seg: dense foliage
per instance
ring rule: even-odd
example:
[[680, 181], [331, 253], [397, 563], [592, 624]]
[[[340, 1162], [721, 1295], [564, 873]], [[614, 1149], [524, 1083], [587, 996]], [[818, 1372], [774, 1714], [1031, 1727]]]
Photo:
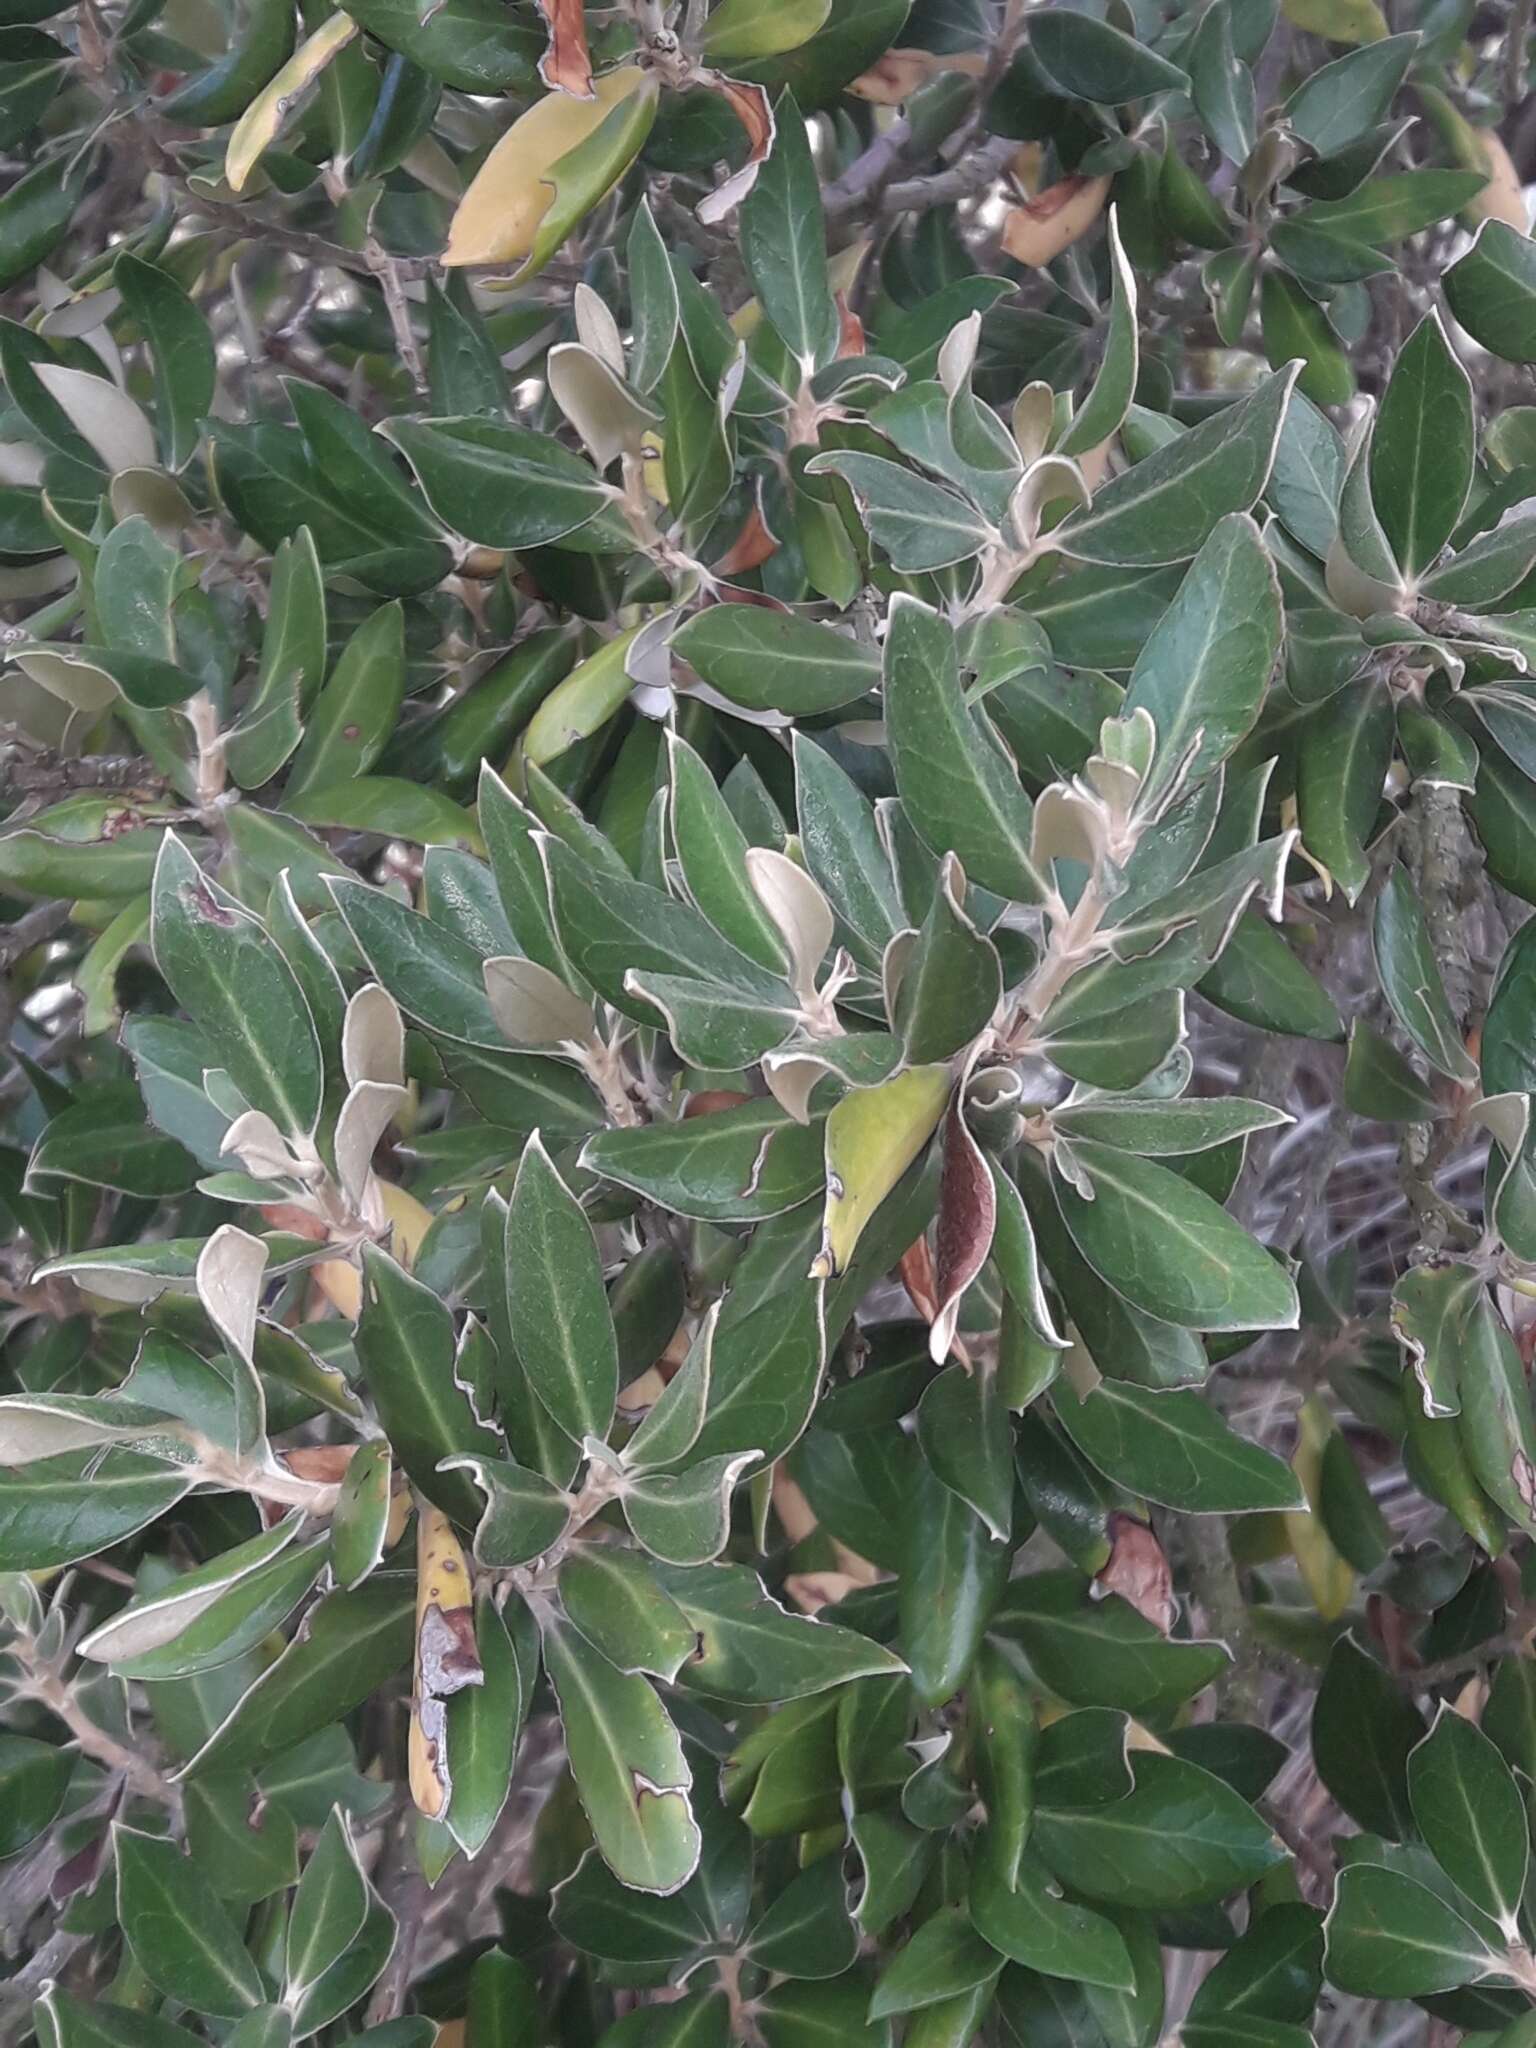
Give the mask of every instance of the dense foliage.
[[1536, 1320], [1536, 482], [1536, 272], [1519, 156], [1536, 154], [1529, 0], [1108, 0], [1029, 7], [1012, 0], [346, 0], [0, 0], [0, 734], [5, 1062], [0, 1117], [0, 2040], [60, 2048], [829, 2046], [1304, 2048], [1309, 2039], [1536, 2041], [1536, 1428], [1527, 1376]]

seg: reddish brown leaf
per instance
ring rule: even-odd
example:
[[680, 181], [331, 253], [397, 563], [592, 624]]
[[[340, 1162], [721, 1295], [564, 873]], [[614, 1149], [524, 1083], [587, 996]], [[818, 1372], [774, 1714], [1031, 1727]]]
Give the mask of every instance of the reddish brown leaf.
[[547, 49], [538, 66], [540, 77], [547, 86], [577, 98], [589, 100], [594, 98], [591, 61], [587, 43], [583, 0], [536, 0], [548, 31]]
[[985, 1157], [966, 1123], [962, 1107], [963, 1090], [956, 1090], [946, 1118], [936, 1237], [935, 1309], [931, 1319], [930, 1354], [936, 1363], [943, 1363], [953, 1349], [958, 1315], [964, 1293], [978, 1275], [990, 1250], [996, 1221], [996, 1191]]
[[864, 326], [861, 317], [851, 308], [846, 292], [836, 292], [835, 298], [840, 324], [840, 333], [838, 351], [838, 358], [853, 358], [865, 355], [867, 344]]
[[726, 99], [748, 135], [749, 153], [746, 163], [698, 205], [698, 218], [707, 224], [717, 224], [739, 205], [754, 185], [758, 168], [771, 149], [775, 130], [770, 100], [764, 88], [708, 70], [700, 69], [695, 75], [695, 82]]
[[737, 536], [721, 559], [714, 566], [714, 573], [726, 577], [746, 573], [760, 566], [778, 550], [779, 542], [771, 533], [763, 517], [760, 506], [754, 504]]
[[747, 1103], [751, 1098], [741, 1091], [721, 1089], [700, 1090], [690, 1096], [683, 1112], [684, 1120], [717, 1113]]
[[909, 1297], [920, 1315], [931, 1324], [938, 1310], [938, 1296], [934, 1273], [933, 1257], [926, 1236], [915, 1241], [899, 1261], [897, 1271]]
[[1096, 1576], [1096, 1584], [1106, 1593], [1118, 1594], [1165, 1637], [1170, 1634], [1177, 1612], [1168, 1560], [1150, 1526], [1133, 1516], [1116, 1512], [1109, 1517], [1110, 1555]]

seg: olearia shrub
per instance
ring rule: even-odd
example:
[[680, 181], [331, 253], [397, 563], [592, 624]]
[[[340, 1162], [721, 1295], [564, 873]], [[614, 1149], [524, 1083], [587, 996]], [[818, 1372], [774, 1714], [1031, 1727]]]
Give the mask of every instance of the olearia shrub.
[[8, 2048], [965, 2048], [1254, 2048], [1536, 2040], [1530, 1809], [1536, 1777], [1536, 922], [1536, 264], [1523, 189], [1536, 157], [1529, 0], [1082, 0], [616, 0], [0, 0], [0, 1016], [0, 2041]]

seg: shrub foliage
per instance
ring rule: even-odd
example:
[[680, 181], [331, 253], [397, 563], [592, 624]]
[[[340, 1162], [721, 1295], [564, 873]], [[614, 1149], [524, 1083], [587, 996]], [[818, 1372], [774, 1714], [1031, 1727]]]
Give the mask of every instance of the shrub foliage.
[[759, 2045], [1302, 2048], [1312, 2036], [1533, 2040], [1529, 1803], [1536, 1772], [1536, 1430], [1527, 1383], [1536, 1293], [1536, 407], [1536, 263], [1515, 163], [1532, 10], [1440, 0], [997, 6], [993, 0], [430, 0], [71, 0], [0, 3], [0, 548], [5, 1018], [0, 1456], [0, 2033], [55, 2048]]

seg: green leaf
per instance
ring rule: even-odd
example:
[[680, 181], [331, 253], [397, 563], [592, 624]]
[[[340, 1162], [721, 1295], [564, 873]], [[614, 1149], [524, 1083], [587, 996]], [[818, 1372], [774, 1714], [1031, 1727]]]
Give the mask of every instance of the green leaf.
[[1365, 847], [1375, 821], [1395, 735], [1395, 721], [1390, 694], [1381, 681], [1372, 680], [1339, 692], [1305, 722], [1299, 751], [1297, 798], [1302, 840], [1309, 855], [1327, 869], [1351, 903], [1357, 900], [1370, 875]]
[[1285, 104], [1285, 118], [1293, 131], [1323, 158], [1335, 154], [1387, 119], [1396, 93], [1419, 46], [1416, 36], [1407, 33], [1368, 43], [1304, 76]]
[[51, 1983], [33, 2008], [33, 2022], [42, 2048], [190, 2048], [200, 2037], [160, 2015], [143, 2012], [102, 2000], [85, 2003]]
[[656, 226], [648, 200], [643, 196], [632, 218], [627, 245], [632, 322], [628, 362], [629, 381], [634, 389], [643, 394], [653, 390], [665, 370], [678, 330], [679, 313], [678, 294], [664, 242]]
[[47, 1829], [62, 1807], [75, 1766], [70, 1752], [39, 1740], [9, 1732], [0, 1737], [0, 1854], [9, 1857], [18, 1853]]
[[651, 1555], [681, 1567], [710, 1563], [725, 1546], [729, 1534], [731, 1494], [742, 1473], [758, 1461], [759, 1453], [751, 1451], [701, 1460], [680, 1473], [640, 1473], [625, 1483], [622, 1492], [625, 1516], [636, 1539]]
[[880, 665], [875, 651], [842, 632], [793, 613], [720, 602], [692, 615], [673, 633], [672, 647], [710, 687], [748, 710], [773, 710], [798, 719], [836, 709], [872, 693], [880, 683]]
[[854, 1963], [859, 1947], [859, 1935], [849, 1912], [847, 1889], [839, 1858], [834, 1855], [822, 1858], [789, 1882], [755, 1922], [745, 1938], [754, 1964], [780, 1975], [799, 1980], [825, 1980], [838, 1977]]
[[1326, 1974], [1338, 1988], [1366, 1998], [1424, 1996], [1474, 1982], [1495, 1967], [1495, 1960], [1473, 1928], [1441, 1897], [1403, 1872], [1365, 1862], [1349, 1864], [1340, 1874], [1334, 1900], [1326, 1922]]
[[1066, 10], [1051, 10], [1030, 23], [1029, 48], [1037, 63], [1060, 92], [1104, 105], [1120, 105], [1161, 92], [1187, 90], [1190, 82], [1186, 73], [1119, 29], [1093, 17]]
[[369, 1909], [369, 1889], [344, 1815], [339, 1807], [330, 1814], [310, 1855], [294, 1897], [288, 1920], [284, 1966], [286, 2002], [297, 2004], [354, 1942], [362, 1928]]
[[1193, 98], [1203, 125], [1226, 157], [1241, 167], [1256, 140], [1256, 98], [1252, 73], [1233, 51], [1232, 6], [1224, 4], [1207, 9], [1189, 45], [1188, 58]]
[[1470, 378], [1451, 348], [1437, 315], [1431, 315], [1414, 330], [1397, 357], [1373, 430], [1370, 454], [1371, 497], [1402, 574], [1411, 583], [1432, 567], [1461, 519], [1472, 480], [1475, 442]]
[[117, 1875], [119, 1921], [137, 1964], [157, 1990], [196, 2011], [235, 2019], [263, 2001], [262, 1976], [241, 1942], [238, 1928], [187, 1857], [171, 1841], [141, 1833], [118, 1823], [113, 1830]]
[[442, 1461], [456, 1454], [495, 1456], [501, 1440], [479, 1422], [455, 1372], [456, 1345], [451, 1315], [435, 1293], [376, 1246], [363, 1247], [362, 1305], [354, 1338], [366, 1385], [394, 1451], [415, 1486], [464, 1525], [473, 1525], [479, 1512], [474, 1490], [466, 1478], [439, 1469]]
[[482, 956], [466, 940], [384, 892], [349, 877], [328, 883], [329, 890], [352, 938], [375, 977], [408, 1016], [450, 1039], [504, 1053], [507, 1044], [485, 992]]
[[427, 503], [451, 529], [482, 546], [523, 549], [562, 540], [584, 528], [593, 528], [583, 541], [624, 545], [623, 529], [604, 516], [611, 494], [592, 465], [548, 436], [506, 421], [470, 416], [435, 420], [394, 418], [387, 423], [390, 437], [412, 467]]
[[1213, 1774], [1175, 1756], [1139, 1752], [1133, 1757], [1134, 1788], [1124, 1797], [1094, 1808], [1065, 1811], [1041, 1809], [1033, 1837], [1035, 1849], [1063, 1883], [1093, 1900], [1165, 1911], [1218, 1899], [1255, 1881], [1284, 1856], [1279, 1844], [1251, 1806]]
[[475, 1553], [478, 1561], [489, 1569], [505, 1569], [524, 1564], [546, 1552], [565, 1529], [570, 1516], [570, 1499], [540, 1473], [496, 1458], [471, 1456], [447, 1461], [449, 1472], [468, 1471], [487, 1502], [475, 1528]]
[[153, 1200], [184, 1193], [195, 1178], [195, 1163], [181, 1145], [146, 1126], [137, 1090], [110, 1086], [88, 1091], [75, 1105], [50, 1118], [32, 1151], [26, 1169], [27, 1186], [53, 1179], [79, 1182]]
[[1376, 253], [1382, 245], [1398, 242], [1454, 212], [1471, 201], [1486, 183], [1486, 173], [1429, 169], [1369, 178], [1344, 199], [1317, 201], [1276, 223], [1271, 235], [1271, 250], [1306, 280], [1326, 284], [1350, 283], [1392, 268], [1388, 260]]
[[671, 1683], [685, 1661], [699, 1650], [698, 1634], [680, 1607], [660, 1585], [648, 1560], [634, 1551], [611, 1545], [583, 1545], [574, 1550], [561, 1566], [559, 1583], [562, 1602], [575, 1625], [620, 1671], [643, 1672]]
[[621, 1882], [638, 1890], [665, 1895], [681, 1889], [698, 1867], [701, 1843], [688, 1798], [692, 1777], [675, 1730], [646, 1678], [620, 1672], [564, 1620], [552, 1615], [543, 1618], [544, 1657], [560, 1708], [572, 1774], [603, 1859]]
[[1157, 742], [1153, 765], [1137, 801], [1150, 812], [1184, 783], [1195, 783], [1227, 758], [1252, 727], [1262, 708], [1281, 645], [1280, 593], [1275, 571], [1251, 518], [1232, 514], [1216, 526], [1191, 565], [1174, 600], [1149, 637], [1137, 661], [1118, 715], [1146, 710], [1154, 722]]
[[851, 1630], [788, 1612], [768, 1596], [756, 1572], [741, 1565], [713, 1564], [688, 1569], [659, 1563], [652, 1568], [656, 1580], [698, 1633], [698, 1648], [679, 1672], [679, 1681], [709, 1697], [742, 1702], [769, 1703], [806, 1698], [861, 1677], [901, 1673], [906, 1667], [890, 1652]]
[[997, 1540], [981, 1517], [923, 1461], [917, 1468], [917, 1482], [902, 1537], [904, 1554], [898, 1590], [899, 1642], [911, 1669], [913, 1689], [926, 1706], [942, 1706], [964, 1685], [1007, 1579], [1012, 1555], [1010, 1543]]
[[740, 210], [740, 254], [764, 313], [805, 377], [832, 359], [839, 345], [839, 318], [827, 276], [826, 242], [816, 170], [800, 111], [789, 91], [776, 104], [774, 143]]
[[1408, 1787], [1408, 1757], [1426, 1733], [1423, 1720], [1383, 1668], [1346, 1635], [1333, 1648], [1317, 1695], [1312, 1726], [1312, 1747], [1319, 1776], [1341, 1806], [1364, 1829], [1399, 1839], [1414, 1827]]
[[956, 1365], [940, 1373], [927, 1387], [917, 1410], [916, 1435], [923, 1454], [933, 1472], [980, 1516], [996, 1539], [1006, 1541], [1011, 1532], [1013, 1495], [1012, 1442], [1007, 1410], [995, 1371], [968, 1371]]
[[1045, 892], [1031, 858], [1032, 806], [1008, 763], [967, 706], [960, 685], [955, 637], [947, 622], [923, 605], [899, 593], [892, 601], [885, 656], [885, 708], [892, 763], [905, 810], [917, 832], [936, 854], [954, 851], [971, 881], [1019, 902], [1037, 902]]
[[838, 475], [852, 491], [872, 540], [888, 554], [892, 567], [905, 574], [943, 568], [972, 559], [991, 537], [987, 520], [956, 493], [884, 457], [855, 450], [835, 450], [815, 456], [807, 466], [807, 475]]
[[1252, 510], [1268, 481], [1295, 371], [1288, 368], [1269, 377], [1256, 391], [1159, 448], [1101, 487], [1087, 508], [1073, 513], [1050, 536], [1063, 553], [1080, 560], [1126, 567], [1151, 566], [1186, 561], [1195, 555], [1225, 515]]
[[[1012, 1581], [994, 1617], [992, 1629], [1006, 1640], [1018, 1642], [1039, 1676], [1059, 1697], [1083, 1709], [1115, 1706], [1140, 1716], [1162, 1716], [1192, 1697], [1219, 1675], [1230, 1659], [1222, 1643], [1166, 1640], [1153, 1624], [1120, 1598], [1091, 1599], [1090, 1582], [1073, 1571], [1035, 1572]], [[1040, 1795], [1045, 1797], [1043, 1750]]]
[[1134, 395], [1139, 366], [1138, 307], [1135, 276], [1122, 247], [1115, 208], [1109, 209], [1108, 242], [1111, 289], [1110, 307], [1102, 354], [1092, 386], [1057, 445], [1057, 453], [1068, 456], [1084, 455], [1118, 432]]
[[1473, 1304], [1467, 1328], [1460, 1378], [1461, 1411], [1459, 1430], [1470, 1463], [1481, 1487], [1517, 1525], [1529, 1530], [1536, 1526], [1536, 1490], [1529, 1475], [1536, 1469], [1536, 1425], [1518, 1347], [1487, 1294], [1480, 1294]]
[[[233, 1772], [190, 1781], [182, 1792], [190, 1857], [222, 1898], [238, 1905], [256, 1903], [292, 1886], [298, 1877], [298, 1831], [290, 1815], [280, 1807], [264, 1805], [257, 1816], [258, 1788], [249, 1774]], [[244, 2023], [257, 2030], [254, 2015]]]
[[281, 767], [303, 737], [301, 714], [319, 687], [326, 659], [326, 602], [322, 571], [312, 535], [304, 528], [279, 544], [274, 557], [258, 674], [237, 726], [226, 736], [225, 755], [231, 777], [243, 788], [257, 788]]
[[1373, 942], [1378, 973], [1386, 999], [1403, 1030], [1434, 1067], [1456, 1081], [1471, 1082], [1477, 1078], [1477, 1067], [1466, 1049], [1446, 997], [1425, 916], [1405, 869], [1395, 864], [1378, 899], [1373, 919]]
[[1530, 1849], [1527, 1816], [1517, 1783], [1492, 1741], [1477, 1726], [1443, 1704], [1432, 1731], [1408, 1758], [1408, 1784], [1414, 1818], [1428, 1848], [1459, 1890], [1487, 1915], [1498, 1921], [1510, 1942], [1520, 1941], [1518, 1915], [1527, 1875]]
[[1003, 1966], [997, 1952], [978, 1935], [961, 1909], [943, 1907], [922, 1925], [884, 1969], [869, 2006], [869, 2018], [876, 2020], [918, 2011], [995, 1981]]
[[187, 1767], [192, 1777], [242, 1767], [257, 1771], [307, 1737], [337, 1721], [401, 1669], [409, 1659], [414, 1631], [414, 1583], [404, 1575], [376, 1573], [356, 1591], [328, 1593], [309, 1613], [304, 1630], [240, 1697]]
[[1300, 1902], [1282, 1900], [1255, 1913], [1244, 1932], [1200, 1983], [1190, 2006], [1191, 2021], [1214, 2020], [1250, 2014], [1280, 2023], [1304, 2024], [1311, 2017], [1321, 1985], [1323, 1944], [1321, 1914]]
[[324, 1566], [324, 1547], [316, 1544], [293, 1545], [301, 1517], [292, 1513], [273, 1529], [185, 1573], [161, 1591], [136, 1598], [81, 1642], [81, 1655], [110, 1664], [121, 1677], [153, 1680], [184, 1678], [228, 1663], [254, 1648], [282, 1623], [314, 1586]]
[[210, 410], [216, 383], [215, 348], [206, 319], [171, 275], [125, 248], [113, 265], [113, 281], [128, 312], [149, 344], [153, 367], [156, 414], [161, 451], [168, 469], [180, 470], [196, 450], [202, 418]]
[[1299, 1507], [1303, 1501], [1293, 1473], [1276, 1455], [1238, 1436], [1200, 1393], [1193, 1391], [1152, 1392], [1125, 1382], [1105, 1380], [1080, 1399], [1062, 1382], [1053, 1391], [1054, 1410], [1071, 1439], [1099, 1470], [1132, 1493], [1189, 1513], [1241, 1513]]
[[545, 45], [542, 27], [507, 15], [495, 0], [447, 0], [424, 19], [411, 0], [358, 0], [353, 17], [373, 36], [443, 82], [474, 94], [526, 93], [535, 89], [536, 67]]
[[1035, 1857], [1026, 1857], [1014, 1886], [1004, 1886], [984, 1860], [973, 1875], [968, 1909], [974, 1925], [993, 1949], [1009, 1960], [1050, 1975], [1121, 1990], [1133, 1989], [1134, 1975], [1124, 1940], [1108, 1917], [1056, 1896], [1044, 1867]]
[[1479, 345], [1505, 360], [1524, 363], [1536, 360], [1536, 336], [1531, 325], [1536, 313], [1536, 243], [1505, 221], [1489, 217], [1483, 221], [1470, 249], [1444, 271], [1441, 281], [1446, 299], [1457, 321]]
[[1295, 1289], [1286, 1271], [1209, 1197], [1183, 1177], [1156, 1163], [1077, 1139], [1071, 1151], [1092, 1185], [1091, 1200], [1058, 1171], [1054, 1173], [1056, 1197], [1065, 1223], [1084, 1259], [1135, 1308], [1166, 1322], [1205, 1331], [1295, 1327], [1298, 1313]]
[[748, 841], [709, 770], [695, 751], [674, 734], [667, 740], [671, 787], [670, 825], [678, 864], [688, 895], [720, 933], [762, 967], [776, 974], [787, 973], [791, 963], [785, 940], [754, 884]]
[[330, 1540], [330, 1562], [336, 1585], [344, 1591], [361, 1584], [381, 1562], [390, 1518], [393, 1463], [389, 1440], [379, 1437], [358, 1445], [347, 1467], [332, 1520]]
[[41, 1570], [68, 1564], [110, 1548], [151, 1523], [182, 1499], [196, 1479], [194, 1472], [127, 1449], [77, 1451], [0, 1471], [0, 1571]]
[[322, 1080], [321, 1054], [310, 1012], [291, 969], [257, 922], [220, 887], [201, 872], [195, 859], [173, 832], [166, 834], [156, 866], [153, 887], [152, 931], [156, 962], [171, 988], [205, 1034], [215, 1056], [252, 1107], [266, 1111], [285, 1130], [298, 1137], [312, 1132], [319, 1116]]
[[368, 773], [393, 730], [406, 682], [403, 615], [398, 601], [379, 607], [351, 636], [330, 677], [306, 716], [304, 736], [292, 761], [285, 786], [285, 805], [304, 793]]
[[690, 980], [712, 985], [721, 994], [774, 1007], [787, 1001], [787, 985], [763, 969], [718, 934], [701, 912], [642, 882], [599, 872], [568, 846], [551, 839], [542, 848], [553, 894], [559, 938], [573, 969], [618, 1009], [642, 1021], [655, 1022], [655, 1010], [635, 989], [630, 978]]
[[50, 255], [64, 236], [83, 197], [92, 166], [90, 149], [66, 150], [38, 163], [12, 183], [0, 198], [0, 245], [5, 253], [0, 258], [0, 290], [10, 286]]
[[820, 1120], [796, 1124], [770, 1100], [762, 1099], [679, 1120], [600, 1132], [588, 1141], [580, 1157], [583, 1168], [631, 1189], [677, 1214], [718, 1223], [760, 1221], [794, 1207], [820, 1192], [824, 1183], [823, 1126]]
[[524, 1150], [512, 1194], [508, 1226], [507, 1292], [519, 1359], [537, 1395], [558, 1425], [578, 1443], [587, 1435], [606, 1436], [618, 1391], [618, 1356], [612, 1316], [603, 1284], [601, 1262], [591, 1226], [534, 1132]]
[[1403, 1054], [1358, 1019], [1352, 1026], [1343, 1084], [1344, 1102], [1357, 1114], [1381, 1121], [1415, 1123], [1432, 1121], [1446, 1112]]

